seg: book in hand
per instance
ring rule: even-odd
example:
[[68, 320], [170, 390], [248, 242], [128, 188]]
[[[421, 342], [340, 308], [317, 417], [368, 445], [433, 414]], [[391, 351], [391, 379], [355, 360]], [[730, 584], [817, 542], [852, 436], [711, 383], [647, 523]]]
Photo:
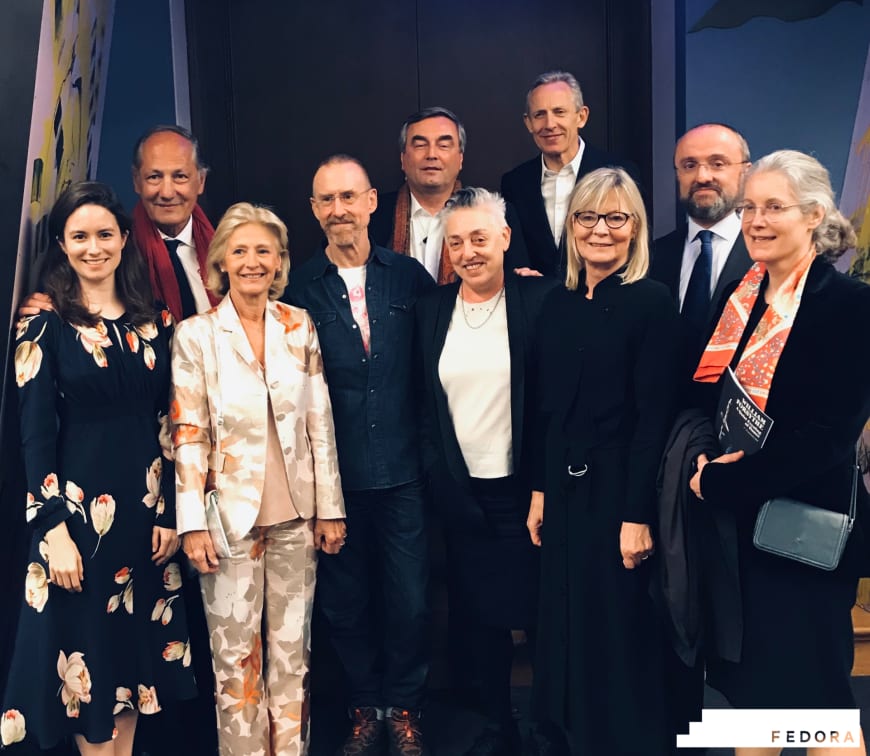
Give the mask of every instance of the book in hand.
[[735, 375], [729, 366], [723, 377], [722, 390], [717, 410], [718, 438], [723, 454], [741, 450], [748, 456], [761, 449], [773, 425], [773, 419], [762, 411], [737, 380]]

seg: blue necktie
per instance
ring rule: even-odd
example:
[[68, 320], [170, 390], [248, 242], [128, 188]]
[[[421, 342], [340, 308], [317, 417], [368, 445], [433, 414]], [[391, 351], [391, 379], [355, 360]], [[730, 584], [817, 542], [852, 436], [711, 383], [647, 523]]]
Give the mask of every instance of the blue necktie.
[[710, 304], [710, 289], [712, 269], [712, 257], [713, 253], [712, 242], [713, 232], [705, 229], [700, 231], [695, 238], [701, 240], [701, 250], [692, 271], [683, 301], [682, 313], [686, 320], [699, 331], [704, 331]]
[[164, 239], [175, 274], [180, 294], [183, 318], [186, 318], [197, 313], [195, 301], [187, 276], [180, 258], [177, 253], [178, 247], [182, 241], [175, 239]]

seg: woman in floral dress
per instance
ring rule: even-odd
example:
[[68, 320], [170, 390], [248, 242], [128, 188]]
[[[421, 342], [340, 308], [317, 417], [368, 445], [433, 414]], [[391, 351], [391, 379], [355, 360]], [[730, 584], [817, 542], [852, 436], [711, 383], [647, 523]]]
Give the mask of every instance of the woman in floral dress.
[[130, 222], [113, 191], [101, 183], [87, 182], [71, 185], [58, 200], [48, 220], [53, 244], [45, 264], [44, 283], [56, 309], [19, 321], [14, 363], [27, 487], [26, 518], [33, 531], [23, 604], [0, 726], [3, 746], [26, 740], [46, 749], [73, 735], [81, 754], [131, 754], [137, 715], [157, 713], [169, 700], [192, 697], [194, 690], [179, 567], [172, 558], [177, 549], [172, 462], [165, 454], [171, 320], [168, 312], [154, 308], [145, 266], [129, 235]]

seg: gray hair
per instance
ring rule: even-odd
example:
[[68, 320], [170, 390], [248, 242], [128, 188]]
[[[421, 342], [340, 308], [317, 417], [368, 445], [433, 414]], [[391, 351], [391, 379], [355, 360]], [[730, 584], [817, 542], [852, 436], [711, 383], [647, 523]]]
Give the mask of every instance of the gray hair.
[[399, 138], [399, 143], [400, 153], [404, 153], [407, 145], [407, 136], [409, 128], [412, 124], [435, 117], [443, 117], [453, 122], [457, 129], [459, 141], [459, 148], [461, 153], [464, 153], [467, 140], [466, 130], [459, 118], [451, 111], [445, 107], [435, 106], [420, 110], [411, 115], [406, 119], [401, 128]]
[[162, 124], [153, 126], [143, 133], [134, 145], [132, 157], [132, 166], [134, 170], [139, 171], [142, 163], [142, 152], [146, 141], [151, 137], [160, 133], [172, 133], [181, 137], [190, 143], [192, 148], [194, 162], [198, 171], [202, 173], [207, 173], [208, 167], [201, 159], [198, 141], [191, 131], [184, 127], [173, 124]]
[[579, 111], [584, 105], [582, 90], [576, 78], [569, 72], [556, 70], [544, 73], [539, 75], [534, 81], [531, 87], [526, 94], [525, 115], [529, 115], [531, 97], [534, 90], [541, 86], [553, 83], [564, 83], [570, 88], [576, 109]]
[[481, 209], [487, 211], [500, 228], [507, 226], [505, 201], [499, 193], [476, 187], [463, 187], [453, 194], [445, 204], [444, 208], [438, 213], [438, 218], [443, 228], [446, 224], [448, 218], [456, 211], [462, 209]]
[[821, 223], [814, 229], [812, 239], [818, 254], [823, 254], [830, 259], [835, 259], [857, 244], [856, 233], [851, 223], [837, 208], [828, 170], [816, 158], [797, 150], [778, 150], [759, 159], [748, 171], [747, 177], [766, 172], [776, 172], [784, 176], [803, 210], [806, 206], [820, 207], [824, 214]]

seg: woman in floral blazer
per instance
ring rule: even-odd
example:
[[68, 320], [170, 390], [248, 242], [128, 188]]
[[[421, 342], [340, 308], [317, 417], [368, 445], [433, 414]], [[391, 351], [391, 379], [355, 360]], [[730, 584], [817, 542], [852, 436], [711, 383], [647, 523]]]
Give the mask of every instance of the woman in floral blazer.
[[[218, 225], [207, 258], [210, 290], [226, 297], [213, 311], [186, 320], [177, 330], [172, 359], [174, 394], [171, 410], [176, 458], [177, 518], [185, 552], [199, 572], [214, 661], [221, 754], [299, 754], [307, 752], [309, 625], [315, 583], [316, 549], [335, 554], [345, 542], [344, 509], [336, 455], [332, 415], [316, 331], [306, 311], [275, 302], [286, 286], [289, 263], [286, 227], [272, 211], [241, 202], [231, 207]], [[209, 521], [206, 508], [212, 490], [218, 491], [217, 517]]]
[[66, 189], [48, 217], [53, 245], [47, 256], [43, 282], [56, 308], [19, 321], [14, 362], [27, 490], [25, 515], [33, 534], [24, 587], [24, 598], [0, 728], [3, 746], [28, 740], [47, 749], [72, 735], [81, 754], [131, 754], [137, 716], [155, 714], [170, 700], [191, 697], [195, 694], [179, 566], [172, 558], [177, 549], [172, 461], [169, 455], [168, 421], [170, 314], [153, 306], [146, 268], [129, 235], [130, 221], [112, 190], [101, 183], [83, 182]]

